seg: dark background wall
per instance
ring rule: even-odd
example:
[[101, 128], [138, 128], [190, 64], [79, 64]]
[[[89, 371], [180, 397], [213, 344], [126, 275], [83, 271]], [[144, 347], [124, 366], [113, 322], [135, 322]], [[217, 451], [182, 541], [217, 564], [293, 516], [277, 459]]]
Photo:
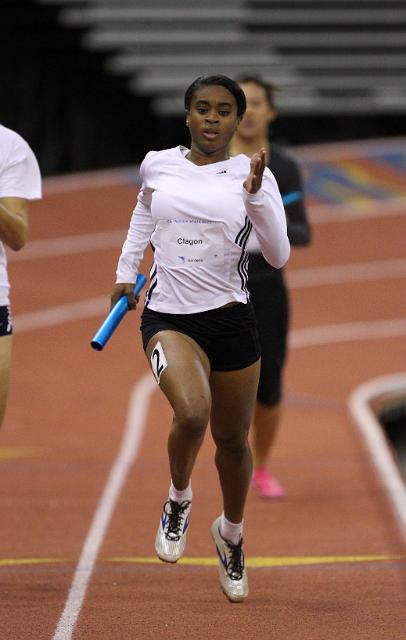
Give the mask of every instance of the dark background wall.
[[0, 122], [22, 134], [31, 145], [38, 157], [44, 174], [52, 174], [136, 162], [149, 144], [149, 131], [154, 130], [154, 119], [150, 112], [148, 101], [133, 96], [126, 89], [125, 80], [107, 75], [103, 69], [104, 57], [99, 54], [89, 54], [80, 47], [81, 30], [63, 29], [57, 22], [57, 9], [51, 6], [40, 6], [26, 0], [18, 1], [3, 2], [1, 7], [3, 29], [0, 39], [0, 75], [1, 81]]
[[[105, 54], [86, 52], [81, 47], [82, 29], [62, 28], [57, 21], [58, 7], [36, 4], [30, 0], [2, 0], [1, 5], [0, 72], [1, 86], [0, 109], [0, 122], [14, 129], [26, 138], [37, 155], [44, 175], [63, 173], [139, 162], [148, 150], [188, 143], [188, 135], [184, 125], [184, 118], [157, 118], [150, 109], [149, 99], [133, 96], [127, 88], [126, 79], [108, 75], [104, 69]], [[290, 145], [406, 134], [406, 115], [358, 115], [286, 116], [282, 114], [274, 126], [273, 136], [276, 140]]]

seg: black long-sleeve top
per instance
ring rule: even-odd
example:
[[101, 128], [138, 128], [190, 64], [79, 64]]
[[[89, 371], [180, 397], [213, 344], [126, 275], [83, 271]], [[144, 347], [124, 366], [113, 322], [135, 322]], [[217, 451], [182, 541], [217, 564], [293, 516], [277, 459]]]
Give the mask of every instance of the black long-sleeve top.
[[[307, 217], [304, 200], [303, 185], [300, 170], [296, 161], [277, 145], [271, 144], [268, 166], [274, 175], [280, 191], [286, 214], [288, 236], [291, 246], [307, 246], [311, 241], [311, 229]], [[283, 276], [283, 270], [271, 267], [263, 258], [261, 254], [250, 253], [249, 278], [263, 277], [264, 275]]]
[[270, 154], [268, 165], [275, 177], [283, 200], [287, 220], [288, 234], [289, 240], [292, 246], [303, 246], [309, 244], [311, 240], [311, 230], [307, 218], [304, 201], [302, 179], [298, 165], [295, 160], [288, 155], [285, 151], [278, 146], [271, 145]]

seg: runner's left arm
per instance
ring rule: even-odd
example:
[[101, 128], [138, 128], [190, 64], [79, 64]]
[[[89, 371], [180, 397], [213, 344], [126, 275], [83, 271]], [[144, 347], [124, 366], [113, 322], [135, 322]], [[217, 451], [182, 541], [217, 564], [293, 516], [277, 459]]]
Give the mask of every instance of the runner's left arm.
[[282, 268], [290, 256], [290, 245], [287, 233], [287, 225], [285, 212], [279, 190], [275, 179], [271, 172], [265, 165], [265, 150], [261, 150], [261, 152], [252, 157], [250, 165], [250, 173], [243, 185], [243, 199], [246, 211], [255, 231], [262, 253], [267, 262], [277, 268]]

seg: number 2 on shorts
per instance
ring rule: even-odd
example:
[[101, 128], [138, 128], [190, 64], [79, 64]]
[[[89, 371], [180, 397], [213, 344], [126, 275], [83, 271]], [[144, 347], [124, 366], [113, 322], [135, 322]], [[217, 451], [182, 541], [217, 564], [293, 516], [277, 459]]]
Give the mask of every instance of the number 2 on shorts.
[[162, 373], [167, 366], [167, 361], [165, 357], [161, 343], [158, 341], [153, 350], [151, 356], [151, 365], [153, 373], [159, 385], [160, 378]]

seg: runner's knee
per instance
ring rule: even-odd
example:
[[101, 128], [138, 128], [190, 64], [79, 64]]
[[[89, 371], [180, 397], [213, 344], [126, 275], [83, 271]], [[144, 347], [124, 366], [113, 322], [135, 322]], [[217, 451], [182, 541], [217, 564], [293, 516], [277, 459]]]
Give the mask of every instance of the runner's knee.
[[209, 407], [203, 403], [199, 406], [193, 405], [188, 405], [184, 406], [175, 413], [175, 427], [191, 437], [200, 438], [204, 435], [209, 419]]
[[229, 435], [220, 433], [213, 433], [213, 437], [217, 448], [217, 451], [222, 452], [237, 458], [243, 457], [246, 453], [249, 447], [248, 442], [248, 435], [245, 429], [240, 432], [242, 433]]

